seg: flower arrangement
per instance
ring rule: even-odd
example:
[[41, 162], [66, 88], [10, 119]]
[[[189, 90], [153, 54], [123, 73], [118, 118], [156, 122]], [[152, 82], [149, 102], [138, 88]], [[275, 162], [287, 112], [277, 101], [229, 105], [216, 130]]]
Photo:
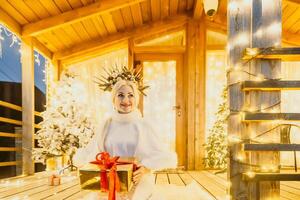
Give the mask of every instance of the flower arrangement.
[[117, 67], [109, 69], [104, 69], [104, 71], [106, 74], [106, 76], [102, 75], [100, 78], [96, 77], [98, 80], [98, 82], [96, 82], [100, 88], [101, 89], [105, 91], [111, 91], [113, 87], [118, 81], [122, 80], [131, 81], [136, 83], [138, 87], [138, 89], [145, 97], [146, 95], [144, 92], [145, 89], [149, 88], [149, 86], [144, 86], [142, 77], [141, 70], [137, 71], [138, 70], [130, 70], [125, 66], [120, 69]]

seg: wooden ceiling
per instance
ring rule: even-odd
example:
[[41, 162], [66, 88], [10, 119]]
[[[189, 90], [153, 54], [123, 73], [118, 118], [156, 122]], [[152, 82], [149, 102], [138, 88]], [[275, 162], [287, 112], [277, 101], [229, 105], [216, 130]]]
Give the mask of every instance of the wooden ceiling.
[[[60, 60], [67, 60], [94, 51], [107, 48], [113, 45], [118, 45], [127, 43], [128, 39], [133, 38], [141, 41], [145, 38], [149, 38], [160, 35], [164, 33], [183, 29], [184, 25], [189, 18], [194, 18], [198, 19], [202, 16], [203, 12], [202, 0], [92, 0], [0, 0], [0, 21], [25, 40], [28, 38], [33, 38], [34, 45], [48, 57]], [[283, 41], [295, 45], [300, 45], [300, 0], [283, 0]], [[212, 19], [206, 18], [208, 29], [226, 34], [227, 27], [226, 22], [226, 18], [227, 0], [220, 0], [219, 10], [216, 16]]]

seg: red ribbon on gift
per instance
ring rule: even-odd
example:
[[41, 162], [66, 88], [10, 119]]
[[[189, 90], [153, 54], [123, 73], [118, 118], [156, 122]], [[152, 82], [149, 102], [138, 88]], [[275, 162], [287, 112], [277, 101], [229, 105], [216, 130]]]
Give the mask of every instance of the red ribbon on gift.
[[[108, 200], [115, 200], [116, 198], [116, 191], [120, 191], [120, 183], [116, 170], [117, 161], [120, 157], [110, 157], [109, 153], [105, 152], [101, 152], [96, 155], [96, 161], [94, 161], [90, 162], [90, 163], [98, 165], [100, 169], [100, 185], [101, 191], [105, 192], [109, 191]], [[109, 183], [108, 185], [107, 174], [107, 170], [109, 170]]]

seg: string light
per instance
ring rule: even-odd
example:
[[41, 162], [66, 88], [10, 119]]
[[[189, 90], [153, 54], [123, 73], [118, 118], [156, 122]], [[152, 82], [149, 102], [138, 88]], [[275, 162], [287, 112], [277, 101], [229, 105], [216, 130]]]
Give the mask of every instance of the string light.
[[254, 178], [256, 174], [256, 173], [252, 171], [249, 171], [244, 174], [248, 175], [246, 176], [250, 178]]
[[249, 35], [246, 33], [241, 33], [236, 37], [235, 42], [234, 44], [237, 45], [244, 45], [248, 43], [249, 41]]
[[35, 61], [38, 65], [39, 67], [40, 65], [39, 53], [35, 53], [34, 56], [35, 57]]
[[273, 23], [266, 28], [266, 29], [269, 35], [270, 34], [278, 34], [276, 33], [281, 32], [282, 26], [281, 28], [281, 23], [275, 22]]
[[229, 135], [228, 138], [228, 143], [231, 144], [237, 144], [242, 142], [242, 141], [239, 136], [235, 135]]
[[245, 157], [241, 152], [237, 154], [239, 155], [236, 156], [236, 158], [239, 162], [243, 162], [245, 159]]

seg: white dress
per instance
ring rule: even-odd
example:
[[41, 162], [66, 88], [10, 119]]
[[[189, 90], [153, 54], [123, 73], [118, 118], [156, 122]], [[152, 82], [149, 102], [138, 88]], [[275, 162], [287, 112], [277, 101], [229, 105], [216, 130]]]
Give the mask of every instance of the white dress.
[[[142, 118], [140, 112], [136, 110], [128, 114], [120, 114], [116, 112], [102, 125], [86, 147], [78, 150], [74, 157], [74, 164], [80, 166], [94, 160], [97, 153], [104, 151], [109, 152], [111, 156], [115, 156], [136, 157], [140, 164], [150, 169], [155, 170], [170, 168], [176, 168], [177, 164], [177, 156], [175, 152], [171, 152], [161, 143], [152, 127]], [[156, 186], [154, 183], [154, 177], [151, 173], [143, 176], [133, 192], [132, 200], [144, 200], [148, 199], [155, 200], [168, 200], [180, 195], [182, 200], [187, 199], [210, 199], [208, 198], [203, 198], [206, 194], [197, 184], [193, 183], [185, 187], [181, 187], [172, 185], [164, 186]]]

